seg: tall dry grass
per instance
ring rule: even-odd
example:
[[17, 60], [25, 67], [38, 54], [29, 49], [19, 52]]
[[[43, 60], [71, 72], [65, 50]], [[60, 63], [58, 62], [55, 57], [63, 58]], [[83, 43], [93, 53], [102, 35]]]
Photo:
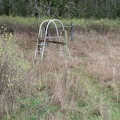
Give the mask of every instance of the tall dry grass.
[[[119, 120], [120, 116], [119, 115], [120, 95], [119, 91], [120, 85], [120, 76], [119, 72], [120, 68], [120, 54], [119, 50], [120, 42], [119, 40], [120, 36], [119, 34], [111, 33], [104, 35], [96, 34], [95, 32], [88, 34], [76, 33], [73, 41], [69, 42], [69, 47], [71, 55], [67, 60], [66, 58], [60, 49], [60, 46], [51, 44], [46, 48], [44, 56], [43, 61], [36, 61], [35, 63], [33, 58], [35, 49], [37, 35], [29, 36], [26, 34], [15, 34], [15, 40], [14, 45], [19, 45], [16, 51], [17, 53], [22, 52], [23, 57], [29, 64], [30, 69], [27, 71], [25, 73], [22, 84], [21, 85], [19, 79], [16, 84], [21, 86], [21, 93], [16, 93], [17, 98], [15, 98], [17, 108], [17, 112], [11, 111], [4, 112], [9, 116], [8, 119], [17, 118], [21, 119], [26, 118], [26, 119], [55, 120], [100, 120], [98, 119], [107, 120]], [[18, 89], [14, 89], [13, 93]]]

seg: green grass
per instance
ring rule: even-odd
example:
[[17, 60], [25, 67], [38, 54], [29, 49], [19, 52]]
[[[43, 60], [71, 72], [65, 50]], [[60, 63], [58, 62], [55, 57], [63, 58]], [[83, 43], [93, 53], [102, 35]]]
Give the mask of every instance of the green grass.
[[[94, 30], [98, 32], [111, 31], [120, 31], [120, 19], [118, 18], [114, 20], [110, 19], [98, 19], [100, 20], [92, 19], [86, 19], [80, 18], [82, 19], [60, 19], [65, 25], [69, 25], [70, 27], [71, 23], [71, 22], [75, 25], [73, 26], [77, 26], [83, 29], [77, 29], [80, 30]], [[47, 19], [53, 19], [51, 18], [39, 18], [41, 19], [32, 18], [26, 17], [28, 18], [18, 17], [14, 17], [0, 16], [0, 25], [4, 24], [8, 24], [6, 25], [13, 27], [11, 28], [16, 29], [20, 27], [20, 26], [24, 26], [23, 30], [24, 29], [27, 27], [30, 29], [31, 29], [37, 32], [38, 30], [38, 28], [41, 22]]]
[[[86, 112], [86, 114], [85, 118], [89, 120], [106, 120], [104, 119], [113, 120], [119, 120], [120, 118], [120, 104], [115, 101], [113, 101], [113, 94], [110, 94], [110, 90], [109, 89], [106, 93], [104, 90], [110, 88], [102, 88], [100, 84], [96, 83], [96, 79], [100, 79], [98, 78], [100, 77], [93, 74], [89, 74], [86, 70], [88, 68], [82, 67], [78, 67], [77, 70], [74, 70], [74, 68], [71, 72], [72, 76], [80, 76], [81, 78], [79, 85], [82, 85], [83, 89], [83, 91], [87, 93], [87, 95], [78, 101], [79, 110], [82, 111]], [[83, 120], [84, 116], [83, 119], [78, 111], [78, 116], [77, 114], [76, 116], [77, 112], [72, 114], [71, 115], [71, 120]], [[106, 114], [102, 114], [102, 111], [106, 112], [104, 113]], [[120, 101], [120, 98], [119, 99]]]

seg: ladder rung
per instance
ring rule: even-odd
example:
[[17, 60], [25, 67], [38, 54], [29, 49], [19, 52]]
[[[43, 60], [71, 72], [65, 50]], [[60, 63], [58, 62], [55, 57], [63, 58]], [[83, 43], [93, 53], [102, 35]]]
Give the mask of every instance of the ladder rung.
[[39, 45], [43, 46], [43, 44], [36, 44]]
[[39, 52], [39, 53], [43, 51], [41, 50], [42, 51], [37, 51], [35, 52]]
[[34, 58], [37, 59], [41, 59], [39, 58]]

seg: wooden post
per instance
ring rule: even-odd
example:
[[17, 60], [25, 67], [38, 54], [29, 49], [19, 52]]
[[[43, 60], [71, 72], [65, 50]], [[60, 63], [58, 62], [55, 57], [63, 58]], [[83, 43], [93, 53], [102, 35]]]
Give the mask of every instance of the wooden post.
[[68, 46], [68, 40], [67, 35], [67, 31], [63, 31], [64, 41], [65, 44], [63, 46], [63, 50], [66, 55], [69, 56], [70, 54]]

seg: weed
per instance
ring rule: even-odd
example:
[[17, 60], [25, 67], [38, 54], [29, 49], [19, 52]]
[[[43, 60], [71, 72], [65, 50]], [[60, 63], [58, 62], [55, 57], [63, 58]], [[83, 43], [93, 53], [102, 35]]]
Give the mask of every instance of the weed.
[[[19, 119], [26, 120], [24, 119], [33, 120], [48, 120], [46, 119], [55, 120], [115, 120], [119, 120], [120, 107], [119, 87], [120, 83], [119, 77], [120, 79], [119, 71], [120, 67], [119, 63], [120, 57], [119, 49], [120, 43], [119, 38], [119, 34], [111, 33], [113, 34], [108, 33], [105, 35], [92, 32], [88, 34], [79, 33], [81, 34], [75, 33], [75, 41], [70, 42], [69, 45], [71, 54], [70, 59], [65, 59], [58, 46], [51, 44], [45, 50], [45, 56], [42, 61], [38, 61], [37, 60], [35, 64], [33, 58], [36, 42], [35, 37], [25, 33], [24, 34], [16, 33], [12, 36], [8, 36], [0, 37], [0, 97], [0, 115], [1, 119], [15, 119], [15, 120]], [[84, 20], [82, 20], [82, 21], [84, 25]]]

